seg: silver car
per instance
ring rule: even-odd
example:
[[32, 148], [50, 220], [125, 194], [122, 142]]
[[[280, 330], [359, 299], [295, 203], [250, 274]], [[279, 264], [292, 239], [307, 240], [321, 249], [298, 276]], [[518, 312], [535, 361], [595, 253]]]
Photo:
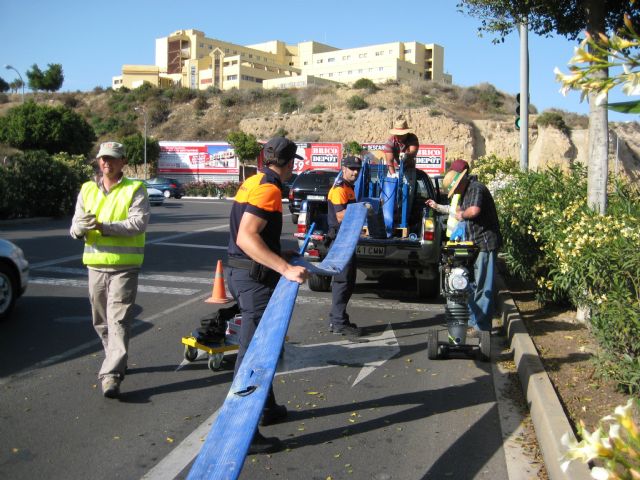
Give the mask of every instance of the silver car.
[[29, 269], [29, 264], [22, 250], [14, 244], [4, 239], [0, 239], [0, 321], [8, 318], [15, 304], [15, 301], [25, 292], [28, 283]]

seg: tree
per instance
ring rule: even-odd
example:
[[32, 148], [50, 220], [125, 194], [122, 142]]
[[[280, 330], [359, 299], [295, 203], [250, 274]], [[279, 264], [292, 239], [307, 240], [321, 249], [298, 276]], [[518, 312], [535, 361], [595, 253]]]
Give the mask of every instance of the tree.
[[64, 106], [51, 107], [46, 105], [39, 105], [31, 100], [21, 105], [10, 109], [5, 117], [0, 117], [0, 142], [6, 143], [21, 150], [44, 150], [51, 154], [66, 152], [70, 154], [79, 154], [88, 155], [96, 139], [93, 128], [78, 114], [72, 110]]
[[33, 64], [30, 70], [26, 70], [26, 75], [28, 80], [27, 82], [29, 87], [32, 91], [36, 92], [43, 89], [42, 86], [44, 78], [44, 73], [40, 69], [37, 64]]
[[235, 153], [241, 164], [242, 168], [242, 180], [244, 181], [245, 177], [244, 172], [244, 167], [247, 161], [256, 159], [261, 151], [261, 147], [254, 135], [245, 133], [241, 131], [236, 131], [230, 133], [227, 137], [227, 142], [233, 146]]
[[[585, 30], [594, 37], [622, 26], [625, 12], [629, 14], [632, 22], [637, 23], [640, 18], [640, 11], [632, 7], [628, 0], [568, 0], [564, 1], [550, 0], [464, 0], [457, 4], [459, 10], [481, 19], [480, 33], [487, 32], [497, 35], [493, 42], [503, 42], [505, 36], [517, 29], [520, 23], [526, 22], [530, 30], [538, 35], [551, 36], [555, 33], [574, 40]], [[602, 214], [606, 211], [606, 189], [608, 169], [608, 118], [606, 105], [596, 103], [596, 96], [590, 94], [588, 189], [588, 201], [590, 206]], [[600, 79], [606, 79], [609, 73], [605, 69], [593, 74]]]
[[[138, 132], [124, 138], [122, 142], [125, 148], [126, 157], [129, 165], [133, 166], [137, 176], [138, 174], [137, 167], [144, 164], [144, 136]], [[147, 165], [153, 172], [155, 170], [160, 153], [160, 148], [158, 140], [152, 137], [147, 137], [146, 143], [147, 151]]]
[[24, 82], [20, 79], [16, 79], [9, 83], [9, 85], [12, 92], [13, 93], [17, 93], [24, 86]]
[[10, 89], [10, 85], [2, 78], [0, 76], [0, 92], [5, 92], [9, 90]]
[[64, 76], [61, 64], [48, 64], [48, 68], [44, 74], [42, 89], [46, 91], [53, 92], [60, 90], [64, 81]]
[[48, 69], [43, 72], [36, 63], [26, 72], [29, 88], [35, 91], [43, 90], [52, 92], [57, 91], [61, 88], [64, 80], [64, 76], [61, 64], [48, 64]]

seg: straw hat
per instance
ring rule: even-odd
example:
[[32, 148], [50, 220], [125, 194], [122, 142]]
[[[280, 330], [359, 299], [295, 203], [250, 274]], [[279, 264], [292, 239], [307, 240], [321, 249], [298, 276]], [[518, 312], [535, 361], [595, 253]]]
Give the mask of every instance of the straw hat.
[[462, 179], [465, 177], [469, 170], [469, 164], [465, 161], [461, 159], [456, 159], [451, 165], [448, 171], [443, 180], [443, 187], [448, 190], [448, 198], [451, 198]]
[[398, 118], [398, 119], [394, 121], [393, 128], [388, 132], [394, 135], [403, 135], [412, 132], [412, 129], [408, 125], [406, 120], [402, 118]]

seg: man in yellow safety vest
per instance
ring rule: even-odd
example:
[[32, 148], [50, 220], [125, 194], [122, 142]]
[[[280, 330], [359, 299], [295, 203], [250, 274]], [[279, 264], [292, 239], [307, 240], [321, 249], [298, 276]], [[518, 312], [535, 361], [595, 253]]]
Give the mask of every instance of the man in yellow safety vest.
[[84, 183], [78, 196], [70, 233], [73, 238], [85, 240], [83, 262], [88, 267], [88, 286], [93, 325], [104, 346], [105, 358], [98, 374], [104, 397], [115, 398], [119, 395], [121, 382], [124, 378], [127, 365], [129, 334], [138, 285], [138, 274], [144, 258], [145, 234], [150, 215], [148, 196], [142, 181], [127, 179], [122, 172], [126, 159], [123, 145], [115, 142], [101, 143], [97, 158], [99, 172], [95, 180]]

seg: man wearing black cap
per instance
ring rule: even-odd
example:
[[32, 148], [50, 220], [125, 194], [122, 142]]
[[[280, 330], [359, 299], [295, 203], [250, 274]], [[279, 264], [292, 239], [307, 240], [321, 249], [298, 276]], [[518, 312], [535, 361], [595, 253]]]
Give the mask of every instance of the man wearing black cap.
[[[332, 278], [332, 306], [329, 319], [330, 320], [329, 331], [335, 334], [354, 336], [360, 336], [361, 332], [357, 325], [349, 321], [349, 316], [346, 312], [346, 307], [354, 289], [357, 269], [354, 254], [342, 272]], [[330, 241], [336, 238], [338, 230], [346, 212], [347, 205], [356, 201], [354, 189], [354, 185], [362, 166], [362, 161], [359, 157], [349, 156], [343, 159], [342, 176], [331, 189], [328, 194], [328, 220], [329, 228], [328, 237]]]
[[[308, 273], [304, 267], [291, 265], [281, 255], [280, 239], [282, 227], [282, 210], [281, 193], [282, 183], [291, 177], [295, 158], [303, 158], [296, 154], [297, 148], [295, 143], [283, 137], [275, 137], [268, 141], [263, 150], [266, 167], [255, 175], [245, 180], [238, 190], [230, 214], [230, 236], [228, 252], [228, 278], [230, 291], [239, 305], [242, 317], [239, 347], [235, 368], [237, 373], [257, 327], [281, 275], [291, 281], [302, 283], [306, 280]], [[277, 405], [271, 386], [265, 405], [260, 425], [264, 426], [274, 424], [286, 418], [287, 412], [285, 405]], [[249, 454], [274, 452], [281, 448], [281, 443], [276, 437], [266, 438], [257, 430], [249, 450]]]

